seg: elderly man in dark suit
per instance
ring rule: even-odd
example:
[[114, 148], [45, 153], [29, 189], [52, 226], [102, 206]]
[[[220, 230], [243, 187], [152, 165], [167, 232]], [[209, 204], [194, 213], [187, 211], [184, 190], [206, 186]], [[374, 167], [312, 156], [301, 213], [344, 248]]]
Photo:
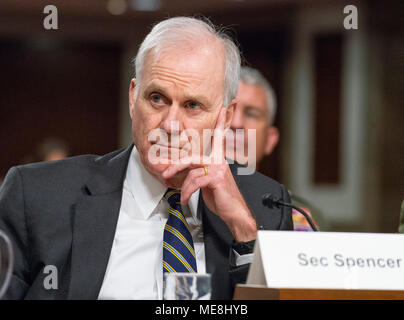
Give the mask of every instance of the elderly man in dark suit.
[[[239, 175], [239, 164], [228, 164], [223, 155], [223, 133], [231, 124], [239, 78], [240, 60], [238, 49], [232, 41], [208, 23], [192, 18], [178, 17], [165, 20], [155, 26], [142, 43], [135, 60], [136, 78], [131, 81], [129, 92], [129, 111], [131, 116], [134, 145], [104, 156], [85, 155], [58, 161], [15, 167], [10, 170], [0, 192], [0, 229], [4, 229], [10, 236], [15, 251], [15, 267], [6, 298], [21, 299], [162, 299], [163, 274], [167, 272], [212, 273], [212, 299], [231, 299], [235, 283], [245, 282], [258, 229], [291, 230], [293, 226], [290, 209], [266, 209], [261, 202], [262, 193], [270, 192], [287, 202], [290, 196], [282, 185], [258, 173]], [[57, 284], [49, 282], [50, 272], [57, 272]], [[213, 135], [205, 135], [203, 130], [212, 130]]]

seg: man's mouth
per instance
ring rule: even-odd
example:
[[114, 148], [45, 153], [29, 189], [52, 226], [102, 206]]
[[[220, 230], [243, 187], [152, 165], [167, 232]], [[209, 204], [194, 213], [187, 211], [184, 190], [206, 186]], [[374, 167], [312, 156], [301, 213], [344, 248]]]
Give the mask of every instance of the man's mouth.
[[183, 151], [189, 151], [190, 149], [190, 143], [186, 143], [181, 145], [173, 145], [169, 143], [166, 143], [158, 141], [159, 142], [155, 142], [151, 144], [154, 145], [156, 145], [161, 148], [171, 149], [175, 149]]
[[179, 146], [174, 146], [170, 144], [160, 143], [161, 142], [158, 142], [154, 143], [154, 144], [161, 148], [171, 149], [175, 149], [179, 150], [183, 149]]
[[153, 143], [161, 147], [167, 148], [171, 149], [169, 148], [173, 148], [171, 145], [157, 142], [158, 143]]

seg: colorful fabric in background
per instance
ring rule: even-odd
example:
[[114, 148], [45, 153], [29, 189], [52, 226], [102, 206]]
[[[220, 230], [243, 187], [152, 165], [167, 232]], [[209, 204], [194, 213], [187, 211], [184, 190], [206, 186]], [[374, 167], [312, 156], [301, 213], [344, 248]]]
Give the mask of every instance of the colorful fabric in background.
[[[292, 209], [292, 218], [294, 226], [294, 231], [313, 231], [310, 225], [306, 219], [301, 213], [294, 209]], [[300, 208], [309, 215], [317, 229], [319, 229], [317, 224], [314, 220], [311, 214], [309, 209], [304, 207]]]
[[[311, 218], [313, 222], [319, 231], [332, 231], [329, 225], [325, 219], [323, 214], [321, 210], [316, 206], [312, 203], [308, 201], [308, 200], [294, 194], [289, 191], [291, 199], [291, 203], [296, 206], [304, 210]], [[294, 225], [294, 231], [312, 231], [311, 227], [302, 214], [297, 211], [293, 209], [292, 212], [292, 218]]]

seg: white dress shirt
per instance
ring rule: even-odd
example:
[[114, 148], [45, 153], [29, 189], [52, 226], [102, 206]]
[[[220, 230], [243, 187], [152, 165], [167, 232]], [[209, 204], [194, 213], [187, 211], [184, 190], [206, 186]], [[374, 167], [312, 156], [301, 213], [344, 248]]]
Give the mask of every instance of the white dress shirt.
[[[98, 298], [103, 299], [162, 299], [163, 268], [162, 264], [164, 227], [168, 218], [169, 206], [168, 202], [163, 196], [168, 189], [149, 173], [145, 170], [135, 146], [133, 148], [128, 165], [123, 187], [122, 201], [114, 240], [105, 276]], [[199, 190], [192, 195], [188, 205], [183, 208], [183, 212], [189, 226], [193, 239], [198, 273], [206, 273], [205, 254], [201, 219], [198, 215], [197, 209], [199, 194]]]
[[[122, 200], [113, 244], [106, 271], [98, 299], [162, 299], [163, 268], [162, 264], [164, 227], [168, 218], [169, 206], [168, 202], [163, 196], [168, 189], [147, 171], [141, 162], [137, 149], [134, 146], [129, 161], [123, 187]], [[189, 226], [193, 239], [198, 273], [206, 273], [205, 252], [201, 217], [197, 209], [199, 196], [199, 189], [191, 197], [188, 205], [183, 207], [183, 212]], [[236, 265], [252, 262], [252, 254], [239, 256], [236, 252]]]

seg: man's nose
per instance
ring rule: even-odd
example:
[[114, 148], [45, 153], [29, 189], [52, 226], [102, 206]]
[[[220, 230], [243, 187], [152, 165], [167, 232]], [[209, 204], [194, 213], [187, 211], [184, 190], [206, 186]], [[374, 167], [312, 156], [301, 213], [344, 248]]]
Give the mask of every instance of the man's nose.
[[179, 135], [182, 130], [183, 130], [182, 121], [182, 115], [181, 110], [179, 106], [172, 104], [168, 109], [162, 120], [161, 127], [168, 133], [172, 135]]
[[236, 107], [236, 108], [234, 112], [231, 124], [231, 128], [234, 129], [239, 129], [244, 127], [244, 125], [242, 111], [241, 109]]

